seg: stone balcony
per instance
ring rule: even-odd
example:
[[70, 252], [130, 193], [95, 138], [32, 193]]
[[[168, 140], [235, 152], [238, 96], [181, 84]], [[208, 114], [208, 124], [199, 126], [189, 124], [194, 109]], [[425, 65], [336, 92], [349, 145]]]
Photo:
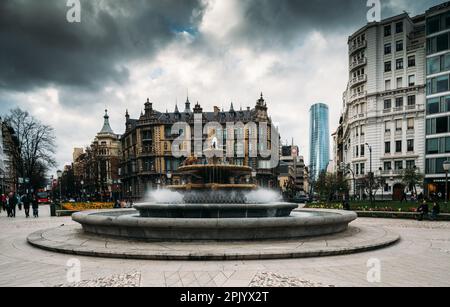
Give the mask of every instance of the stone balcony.
[[349, 66], [351, 72], [352, 71], [358, 68], [367, 64], [367, 58], [363, 57], [365, 58], [361, 58], [356, 61], [352, 62]]
[[368, 41], [364, 40], [350, 46], [349, 49], [350, 54], [352, 54], [359, 50], [367, 47], [367, 42]]
[[367, 81], [367, 75], [365, 74], [363, 75], [361, 75], [354, 78], [350, 80], [350, 87], [353, 87], [361, 84]]

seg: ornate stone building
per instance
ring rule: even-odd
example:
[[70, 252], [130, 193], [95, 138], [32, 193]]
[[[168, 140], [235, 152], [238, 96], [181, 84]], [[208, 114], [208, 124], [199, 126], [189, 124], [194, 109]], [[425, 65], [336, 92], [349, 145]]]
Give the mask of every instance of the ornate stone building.
[[16, 190], [18, 185], [18, 178], [15, 155], [17, 157], [17, 152], [18, 141], [15, 135], [14, 129], [13, 129], [5, 122], [0, 118], [0, 192], [5, 193]]
[[102, 130], [97, 135], [91, 145], [83, 152], [78, 149], [74, 149], [74, 158], [73, 167], [76, 189], [80, 195], [82, 192], [86, 196], [93, 196], [97, 198], [108, 199], [116, 199], [121, 197], [121, 186], [119, 178], [119, 171], [120, 159], [119, 155], [120, 149], [120, 144], [119, 135], [115, 134], [110, 125], [108, 112], [105, 110], [104, 123]]
[[[276, 169], [267, 167], [270, 163], [267, 159], [260, 156], [249, 155], [257, 147], [263, 146], [270, 150], [272, 145], [270, 132], [268, 133], [267, 144], [261, 145], [261, 141], [257, 138], [253, 139], [252, 135], [258, 135], [258, 131], [253, 131], [251, 123], [267, 122], [269, 131], [271, 123], [266, 102], [261, 94], [254, 108], [235, 110], [232, 102], [228, 112], [215, 107], [213, 112], [204, 112], [198, 102], [192, 110], [188, 97], [185, 103], [185, 108], [181, 112], [176, 105], [174, 112], [160, 112], [154, 109], [152, 104], [148, 99], [145, 105], [145, 110], [138, 119], [132, 119], [126, 111], [126, 130], [121, 139], [121, 179], [125, 195], [136, 199], [144, 197], [147, 191], [172, 183], [177, 183], [181, 180], [177, 173], [178, 167], [184, 163], [187, 157], [177, 157], [172, 152], [173, 142], [178, 138], [180, 134], [172, 134], [172, 128], [175, 123], [188, 123], [193, 137], [188, 138], [192, 148], [194, 148], [194, 118], [196, 114], [201, 115], [203, 128], [212, 123], [218, 123], [217, 131], [214, 131], [221, 141], [234, 133], [234, 140], [223, 142], [221, 146], [224, 151], [232, 146], [235, 152], [241, 152], [245, 154], [226, 158], [226, 163], [249, 166], [254, 169], [253, 175], [259, 186], [276, 188], [277, 184]], [[227, 129], [227, 123], [243, 123], [242, 128]], [[208, 136], [204, 131], [201, 142], [205, 142]], [[243, 146], [234, 141], [243, 138]]]

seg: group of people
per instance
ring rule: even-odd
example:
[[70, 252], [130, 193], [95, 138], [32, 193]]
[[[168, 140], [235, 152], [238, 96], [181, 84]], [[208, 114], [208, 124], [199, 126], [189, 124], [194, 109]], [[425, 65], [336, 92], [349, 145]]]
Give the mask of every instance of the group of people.
[[428, 204], [426, 200], [424, 200], [418, 208], [417, 211], [418, 215], [419, 213], [418, 220], [421, 221], [425, 218], [429, 217], [431, 221], [432, 220], [435, 221], [439, 215], [441, 211], [439, 203], [435, 202], [433, 204], [433, 208], [432, 206], [431, 212]]
[[114, 204], [114, 209], [129, 208], [133, 208], [133, 206], [134, 204], [132, 199], [128, 199], [130, 200], [116, 200]]
[[26, 218], [30, 218], [30, 209], [32, 209], [34, 218], [39, 218], [39, 204], [37, 195], [33, 193], [26, 193], [21, 196], [14, 192], [10, 192], [9, 194], [2, 194], [0, 198], [1, 205], [0, 212], [2, 211], [6, 212], [9, 218], [15, 218], [16, 216], [17, 208], [20, 211], [24, 210]]

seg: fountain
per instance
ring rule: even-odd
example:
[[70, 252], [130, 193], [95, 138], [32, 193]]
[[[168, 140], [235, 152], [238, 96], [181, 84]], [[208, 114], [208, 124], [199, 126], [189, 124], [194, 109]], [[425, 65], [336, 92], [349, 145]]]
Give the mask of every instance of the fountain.
[[211, 148], [205, 151], [206, 158], [198, 159], [190, 156], [176, 172], [183, 178], [183, 184], [168, 186], [167, 189], [179, 195], [176, 202], [154, 201], [141, 203], [134, 206], [135, 211], [85, 212], [73, 214], [73, 220], [81, 224], [86, 233], [98, 235], [157, 241], [191, 241], [204, 240], [223, 241], [248, 240], [289, 239], [325, 235], [346, 231], [350, 222], [356, 219], [356, 214], [352, 212], [332, 211], [297, 210], [298, 205], [276, 201], [255, 201], [254, 195], [262, 193], [252, 181], [252, 167], [227, 164], [221, 156], [213, 140]]

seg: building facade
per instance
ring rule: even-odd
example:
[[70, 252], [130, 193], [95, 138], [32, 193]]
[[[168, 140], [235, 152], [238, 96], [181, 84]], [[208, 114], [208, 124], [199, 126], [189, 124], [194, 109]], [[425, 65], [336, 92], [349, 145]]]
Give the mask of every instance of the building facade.
[[450, 160], [450, 2], [429, 9], [426, 13], [426, 76], [427, 80], [426, 107], [426, 143], [425, 188], [428, 196], [436, 196], [440, 198], [444, 197], [446, 192], [445, 183], [445, 173], [443, 165], [445, 162]]
[[309, 165], [311, 180], [316, 180], [321, 172], [327, 170], [327, 167], [330, 160], [330, 141], [329, 118], [329, 109], [327, 105], [322, 103], [319, 103], [312, 106], [310, 110], [310, 161]]
[[76, 191], [77, 196], [91, 197], [99, 199], [117, 199], [122, 197], [120, 177], [119, 179], [120, 157], [120, 136], [114, 133], [110, 125], [108, 112], [105, 111], [103, 127], [97, 135], [91, 145], [85, 150], [75, 147], [73, 157], [74, 159], [73, 164], [70, 168], [70, 174], [73, 174], [73, 190]]
[[299, 147], [293, 145], [291, 146], [282, 146], [281, 151], [280, 161], [279, 176], [279, 181], [280, 187], [283, 192], [287, 192], [288, 189], [293, 191], [297, 194], [304, 196], [309, 192], [305, 188], [305, 183], [308, 179], [306, 176], [304, 157], [299, 155]]
[[15, 135], [14, 129], [13, 129], [4, 121], [0, 117], [0, 189], [2, 194], [17, 190], [19, 178], [18, 177], [16, 162], [18, 155], [18, 141]]
[[362, 184], [351, 184], [352, 194], [362, 197], [364, 193], [364, 178], [379, 178], [382, 186], [374, 194], [400, 199], [407, 188], [402, 183], [402, 173], [405, 168], [413, 168], [425, 173], [425, 89], [426, 85], [425, 64], [425, 15], [420, 15], [412, 18], [406, 13], [377, 22], [370, 23], [350, 36], [348, 41], [349, 51], [349, 82], [343, 98], [343, 112], [338, 129], [333, 136], [334, 142], [334, 162], [337, 171], [344, 171], [346, 177]]
[[[169, 184], [179, 184], [181, 179], [177, 174], [177, 170], [185, 161], [187, 157], [178, 157], [172, 153], [172, 146], [175, 140], [179, 137], [179, 133], [172, 134], [172, 129], [175, 123], [186, 123], [190, 128], [192, 134], [188, 141], [194, 149], [194, 114], [201, 114], [203, 128], [210, 123], [218, 123], [217, 134], [219, 139], [227, 139], [228, 135], [234, 134], [235, 140], [243, 138], [243, 148], [235, 141], [222, 143], [222, 147], [226, 152], [226, 148], [231, 147], [244, 154], [240, 157], [236, 155], [231, 158], [227, 158], [227, 163], [238, 165], [251, 166], [254, 170], [254, 179], [260, 187], [277, 188], [276, 169], [267, 167], [269, 163], [267, 159], [259, 156], [255, 157], [249, 154], [263, 143], [254, 138], [259, 133], [247, 124], [266, 122], [270, 128], [271, 123], [266, 102], [261, 94], [254, 108], [249, 107], [244, 110], [235, 110], [232, 103], [228, 112], [215, 107], [213, 112], [204, 112], [198, 102], [192, 110], [189, 97], [182, 112], [176, 106], [174, 112], [160, 112], [154, 109], [152, 104], [148, 99], [145, 105], [144, 111], [138, 119], [132, 119], [126, 112], [126, 130], [121, 139], [121, 178], [125, 196], [137, 199], [145, 197], [147, 192]], [[242, 123], [245, 127], [232, 129], [227, 128], [227, 123]], [[272, 145], [271, 136], [269, 132], [265, 147], [270, 150]], [[205, 142], [208, 136], [204, 133], [201, 141]], [[186, 148], [188, 144], [183, 144], [182, 147]]]

